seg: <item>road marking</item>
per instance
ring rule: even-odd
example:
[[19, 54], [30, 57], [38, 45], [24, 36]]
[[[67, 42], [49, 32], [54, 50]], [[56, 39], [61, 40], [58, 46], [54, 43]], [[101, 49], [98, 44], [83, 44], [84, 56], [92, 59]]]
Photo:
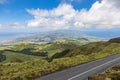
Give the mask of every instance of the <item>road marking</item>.
[[120, 59], [120, 57], [115, 59], [114, 59], [101, 65], [93, 68], [89, 70], [77, 75], [70, 78], [67, 80], [71, 80], [76, 78], [82, 75], [94, 70], [98, 68], [108, 64], [118, 60]]

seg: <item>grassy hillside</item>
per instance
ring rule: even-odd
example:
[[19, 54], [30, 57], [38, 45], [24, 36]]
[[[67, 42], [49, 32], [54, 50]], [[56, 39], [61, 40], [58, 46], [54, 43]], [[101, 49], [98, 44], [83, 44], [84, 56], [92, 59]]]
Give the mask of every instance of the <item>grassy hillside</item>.
[[116, 38], [114, 38], [109, 40], [109, 42], [118, 43], [120, 43], [120, 37]]
[[[8, 52], [14, 56], [17, 56], [17, 54], [20, 54], [21, 57], [26, 55], [30, 55], [28, 56], [30, 57], [26, 56], [25, 62], [21, 62], [22, 58], [16, 57], [15, 60], [17, 62], [13, 63], [1, 63], [0, 66], [0, 80], [8, 80], [6, 79], [13, 80], [31, 80], [37, 78], [35, 77], [40, 77], [47, 74], [57, 71], [65, 69], [71, 67], [88, 62], [105, 57], [116, 54], [120, 52], [120, 44], [116, 43], [108, 42], [100, 42], [90, 43], [85, 45], [79, 46], [70, 42], [54, 42], [56, 43], [51, 43], [42, 45], [36, 44], [22, 44], [16, 45], [11, 48], [11, 50], [7, 50], [7, 53], [6, 51], [3, 53], [9, 56], [7, 57], [12, 56], [7, 54]], [[47, 59], [50, 59], [50, 62], [44, 58], [38, 58], [41, 57], [46, 57], [42, 55], [37, 55], [40, 54], [42, 53], [40, 52], [47, 52], [46, 55]], [[32, 57], [34, 56], [35, 58]], [[50, 52], [51, 50], [51, 54]], [[9, 61], [9, 58], [8, 59]]]
[[67, 49], [72, 49], [77, 47], [80, 46], [72, 42], [66, 41], [55, 41], [57, 42], [43, 44], [43, 45], [34, 44], [26, 43], [18, 44], [15, 46], [13, 46], [12, 50], [15, 51], [21, 52], [25, 54], [35, 55], [38, 56], [37, 54], [41, 54], [39, 53], [43, 54], [42, 53], [44, 54], [42, 55], [39, 56], [44, 56], [45, 53], [46, 55], [46, 56], [50, 57], [59, 52], [61, 52]]
[[73, 49], [79, 46], [79, 45], [76, 44], [72, 42], [66, 41], [61, 41], [63, 42], [59, 41], [52, 44], [50, 44], [45, 48], [43, 50], [43, 51], [47, 51], [48, 53], [48, 57], [51, 57], [57, 53], [59, 53], [67, 49]]
[[0, 61], [3, 62], [11, 62], [11, 60], [17, 59], [21, 61], [21, 62], [24, 61], [33, 60], [35, 58], [36, 60], [39, 56], [39, 58], [45, 58], [43, 59], [47, 58], [46, 59], [50, 58], [57, 53], [59, 53], [67, 49], [72, 49], [78, 47], [76, 46], [79, 46], [74, 43], [67, 41], [56, 41], [58, 42], [48, 43], [43, 45], [42, 43], [42, 45], [34, 43], [19, 43], [8, 48], [7, 46], [5, 47], [0, 47], [1, 48], [0, 57]]
[[55, 42], [51, 44], [44, 49], [42, 50], [48, 50], [61, 49], [62, 50], [67, 49], [71, 49], [76, 47], [78, 45], [72, 42], [66, 41], [58, 41], [56, 42]]
[[102, 56], [102, 54], [105, 55], [109, 53], [110, 55], [114, 53], [119, 53], [120, 51], [120, 44], [116, 43], [106, 42], [94, 42], [96, 43], [92, 43], [78, 47], [72, 50], [68, 53], [67, 54], [66, 56], [74, 56], [82, 54], [85, 55], [97, 55], [95, 56], [99, 55]]

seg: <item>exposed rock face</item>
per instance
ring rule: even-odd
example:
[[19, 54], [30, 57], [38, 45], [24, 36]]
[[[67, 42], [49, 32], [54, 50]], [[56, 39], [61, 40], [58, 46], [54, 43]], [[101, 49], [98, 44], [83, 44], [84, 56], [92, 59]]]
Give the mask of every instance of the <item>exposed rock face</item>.
[[120, 43], [120, 37], [116, 38], [114, 38], [109, 40], [108, 42], [119, 43]]

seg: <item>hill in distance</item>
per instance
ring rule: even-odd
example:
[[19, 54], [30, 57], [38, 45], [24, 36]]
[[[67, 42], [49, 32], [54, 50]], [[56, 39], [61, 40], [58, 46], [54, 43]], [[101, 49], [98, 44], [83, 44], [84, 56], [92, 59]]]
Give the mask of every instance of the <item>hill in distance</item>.
[[37, 33], [25, 35], [21, 37], [16, 38], [14, 41], [14, 42], [27, 41], [38, 42], [43, 43], [48, 42], [46, 43], [50, 42], [61, 41], [63, 40], [64, 42], [64, 40], [68, 41], [68, 40], [72, 42], [81, 43], [86, 43], [98, 41], [103, 40], [103, 39], [93, 37], [83, 34], [80, 33], [82, 32], [75, 30], [56, 30], [58, 31], [53, 31], [45, 32]]
[[120, 37], [116, 38], [114, 38], [109, 40], [109, 42], [116, 43], [120, 43]]

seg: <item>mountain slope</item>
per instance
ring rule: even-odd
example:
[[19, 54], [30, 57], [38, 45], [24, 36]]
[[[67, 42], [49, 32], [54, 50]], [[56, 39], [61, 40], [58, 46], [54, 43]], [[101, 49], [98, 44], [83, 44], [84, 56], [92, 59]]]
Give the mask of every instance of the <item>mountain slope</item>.
[[120, 37], [116, 38], [114, 38], [109, 40], [109, 42], [114, 43], [120, 43]]
[[74, 56], [82, 54], [84, 55], [95, 54], [95, 53], [98, 54], [103, 54], [110, 53], [108, 54], [116, 53], [120, 52], [120, 44], [107, 42], [94, 42], [96, 43], [92, 43], [81, 46], [72, 50], [68, 53], [67, 54], [66, 56]]

